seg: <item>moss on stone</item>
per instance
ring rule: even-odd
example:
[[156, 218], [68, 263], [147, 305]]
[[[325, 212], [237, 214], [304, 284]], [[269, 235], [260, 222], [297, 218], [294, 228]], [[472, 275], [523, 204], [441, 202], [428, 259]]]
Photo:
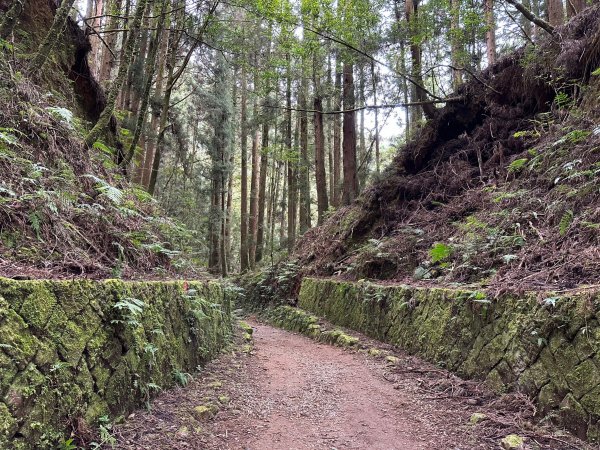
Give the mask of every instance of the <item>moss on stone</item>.
[[192, 414], [196, 420], [201, 421], [205, 421], [210, 419], [214, 417], [219, 409], [217, 405], [211, 404], [205, 404], [194, 407]]
[[[218, 283], [190, 282], [185, 292], [183, 282], [125, 282], [118, 280], [99, 282], [87, 280], [67, 281], [14, 281], [0, 278], [0, 392], [6, 403], [0, 403], [0, 423], [7, 425], [0, 432], [0, 448], [4, 448], [3, 439], [11, 442], [12, 448], [27, 450], [38, 448], [54, 448], [63, 437], [66, 425], [81, 417], [93, 427], [99, 417], [123, 415], [146, 400], [151, 392], [145, 386], [151, 383], [167, 388], [173, 385], [172, 368], [177, 367], [190, 372], [217, 352], [226, 342], [231, 332], [231, 309], [230, 300]], [[144, 313], [136, 318], [136, 324], [114, 321], [119, 318], [114, 306], [116, 302], [127, 297], [144, 301]], [[202, 307], [202, 316], [198, 317], [192, 313]], [[15, 423], [19, 425], [19, 437], [15, 438]]]
[[561, 297], [554, 307], [539, 301], [538, 294], [504, 295], [496, 299], [481, 301], [481, 293], [465, 290], [430, 288], [417, 288], [403, 285], [383, 286], [366, 282], [351, 282], [328, 279], [304, 278], [298, 295], [298, 306], [323, 317], [337, 326], [346, 327], [398, 346], [467, 377], [485, 380], [495, 391], [504, 392], [518, 389], [536, 399], [542, 414], [558, 411], [561, 402], [569, 392], [590, 417], [590, 423], [600, 420], [600, 346], [600, 294], [575, 294]]

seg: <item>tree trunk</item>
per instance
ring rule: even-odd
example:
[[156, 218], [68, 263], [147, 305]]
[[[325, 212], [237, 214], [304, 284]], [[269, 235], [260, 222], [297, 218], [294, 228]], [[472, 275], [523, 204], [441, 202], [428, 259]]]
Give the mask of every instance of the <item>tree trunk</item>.
[[451, 46], [451, 57], [452, 65], [451, 72], [453, 89], [456, 91], [462, 83], [462, 73], [460, 69], [462, 65], [463, 41], [462, 31], [460, 25], [460, 0], [451, 0], [450, 20], [451, 24], [450, 36]]
[[[365, 134], [365, 109], [360, 109], [359, 116], [360, 121], [359, 126], [359, 148], [357, 160], [357, 167], [358, 189], [357, 193], [364, 189], [368, 173], [369, 158], [367, 152]], [[365, 105], [365, 75], [363, 66], [361, 63], [359, 72], [360, 80], [359, 79], [360, 102], [361, 107]]]
[[[105, 84], [110, 80], [111, 74], [115, 64], [115, 59], [111, 53], [105, 46], [102, 52], [99, 74], [98, 78], [100, 82]], [[118, 16], [121, 12], [122, 4], [122, 0], [113, 0], [109, 3], [108, 12], [112, 15], [108, 20], [108, 29], [117, 29], [119, 25], [119, 20]], [[117, 37], [117, 33], [109, 33], [103, 38], [106, 44], [113, 52], [116, 52]]]
[[[134, 49], [139, 36], [139, 31], [144, 11], [148, 0], [140, 0], [136, 7], [134, 18], [124, 47], [124, 60], [121, 62], [117, 76], [112, 84], [107, 97], [106, 105], [97, 122], [85, 138], [85, 142], [87, 146], [91, 147], [94, 143], [106, 129], [109, 123], [113, 113], [119, 91], [120, 91], [126, 76], [127, 70], [132, 58]], [[67, 2], [72, 0], [64, 0]]]
[[262, 132], [262, 147], [260, 163], [260, 173], [258, 205], [258, 215], [255, 262], [260, 262], [263, 256], [264, 234], [265, 225], [264, 221], [265, 217], [266, 197], [266, 187], [268, 163], [269, 130], [269, 124], [264, 122]]
[[[341, 185], [342, 172], [341, 153], [341, 114], [335, 114], [333, 120], [333, 190], [332, 203], [334, 207], [339, 207], [341, 203]], [[334, 91], [334, 109], [338, 111], [341, 110], [342, 86], [342, 74], [339, 59], [339, 55], [336, 58], [336, 69]]]
[[241, 220], [240, 227], [240, 267], [242, 272], [249, 270], [248, 245], [248, 173], [247, 136], [248, 132], [247, 127], [247, 91], [246, 68], [242, 65], [241, 80], [241, 104], [240, 111], [241, 133], [240, 139], [241, 155], [241, 185], [240, 216]]
[[259, 165], [259, 149], [258, 145], [259, 137], [258, 129], [254, 134], [252, 144], [252, 158], [251, 177], [250, 200], [250, 204], [249, 251], [249, 260], [250, 268], [254, 270], [256, 259], [256, 246], [258, 217], [258, 203]]
[[[300, 153], [299, 176], [300, 204], [299, 218], [300, 224], [300, 233], [302, 234], [311, 228], [310, 205], [310, 181], [309, 168], [308, 145], [308, 117], [306, 111], [301, 111], [299, 115], [300, 129]], [[307, 110], [307, 94], [308, 88], [305, 75], [303, 76], [301, 82], [299, 97], [299, 109], [303, 110]]]
[[546, 4], [548, 19], [549, 24], [554, 27], [559, 26], [564, 23], [564, 6], [562, 0], [546, 0]]
[[567, 10], [567, 16], [569, 19], [573, 17], [580, 12], [586, 7], [586, 1], [584, 0], [566, 0]]
[[[375, 156], [376, 168], [376, 174], [379, 175], [380, 173], [380, 147], [379, 126], [378, 109], [375, 109], [374, 114], [374, 124], [375, 128], [374, 133]], [[377, 104], [377, 78], [375, 69], [375, 65], [373, 61], [371, 61], [371, 72], [373, 95], [373, 100], [374, 104]]]
[[35, 73], [40, 71], [55, 47], [56, 43], [60, 41], [59, 37], [62, 31], [65, 28], [68, 17], [75, 0], [63, 0], [60, 6], [56, 11], [52, 25], [39, 46], [36, 53], [30, 63], [29, 68], [31, 73]]
[[353, 64], [344, 62], [343, 67], [343, 106], [345, 111], [343, 115], [343, 196], [342, 200], [344, 205], [350, 205], [354, 200], [358, 194], [358, 189], [356, 151], [356, 136], [355, 111], [352, 111], [355, 107], [354, 79], [353, 74]]
[[[409, 25], [410, 38], [411, 68], [411, 78], [413, 81], [414, 94], [413, 99], [418, 102], [427, 102], [427, 93], [424, 88], [423, 78], [421, 73], [422, 47], [420, 41], [420, 26], [418, 18], [418, 4], [419, 0], [406, 0], [405, 6], [406, 18]], [[435, 107], [429, 103], [425, 103], [414, 107], [417, 111], [421, 108], [427, 119], [432, 119], [435, 115]], [[418, 122], [413, 119], [415, 125]], [[421, 114], [414, 114], [416, 116]]]
[[496, 24], [494, 14], [494, 0], [485, 0], [485, 5], [486, 29], [486, 47], [488, 62], [489, 66], [495, 64], [496, 60], [496, 36], [495, 32]]
[[318, 224], [321, 225], [324, 221], [326, 213], [328, 209], [328, 202], [326, 176], [325, 165], [325, 143], [323, 123], [322, 104], [322, 99], [317, 96], [314, 100], [314, 122], [315, 144], [315, 173], [317, 193], [318, 217]]
[[289, 156], [287, 173], [288, 183], [288, 194], [287, 249], [290, 254], [293, 250], [295, 243], [297, 216], [297, 155], [296, 148], [292, 148], [292, 85], [289, 61], [290, 61], [289, 53], [287, 56], [288, 66], [286, 85], [286, 104], [287, 108], [286, 115], [286, 128], [285, 143]]
[[162, 0], [158, 19], [152, 40], [151, 40], [144, 72], [145, 76], [143, 90], [141, 94], [141, 105], [139, 110], [134, 133], [129, 149], [121, 166], [126, 167], [136, 153], [136, 148], [145, 125], [148, 107], [150, 99], [150, 93], [156, 65], [156, 60], [161, 39], [165, 23], [167, 3], [167, 0]]

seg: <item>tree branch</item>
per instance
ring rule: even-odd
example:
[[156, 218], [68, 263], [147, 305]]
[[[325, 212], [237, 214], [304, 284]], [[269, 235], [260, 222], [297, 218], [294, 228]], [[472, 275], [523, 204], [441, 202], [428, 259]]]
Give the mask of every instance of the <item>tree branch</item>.
[[451, 97], [446, 99], [422, 101], [413, 102], [392, 104], [372, 105], [366, 105], [350, 109], [329, 111], [319, 111], [312, 109], [307, 109], [264, 104], [264, 106], [268, 108], [308, 113], [312, 113], [319, 112], [324, 115], [333, 115], [364, 110], [383, 109], [403, 107], [416, 106], [426, 104], [434, 104], [458, 102], [464, 99], [461, 97]]
[[516, 0], [506, 0], [506, 2], [512, 5], [528, 20], [543, 29], [551, 35], [553, 36], [556, 34], [555, 29], [551, 24], [540, 18], [536, 16], [528, 9]]

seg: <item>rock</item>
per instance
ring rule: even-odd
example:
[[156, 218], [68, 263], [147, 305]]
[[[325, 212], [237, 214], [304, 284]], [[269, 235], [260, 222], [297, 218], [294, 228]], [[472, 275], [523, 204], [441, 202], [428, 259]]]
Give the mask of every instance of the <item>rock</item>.
[[214, 417], [218, 411], [218, 407], [212, 404], [207, 404], [203, 405], [199, 405], [194, 408], [192, 413], [194, 417], [199, 421], [205, 421], [210, 419]]
[[386, 355], [386, 361], [390, 364], [396, 365], [399, 361], [399, 359], [398, 358], [394, 356], [388, 355], [387, 357]]
[[217, 380], [218, 381], [214, 381], [208, 384], [207, 387], [215, 389], [221, 388], [223, 383], [222, 382]]
[[508, 450], [525, 450], [524, 442], [524, 438], [515, 434], [510, 434], [502, 439], [500, 442], [503, 449]]
[[245, 341], [249, 342], [252, 341], [253, 337], [251, 333], [244, 333], [243, 337]]
[[226, 395], [222, 395], [218, 397], [219, 402], [222, 404], [228, 404], [230, 401], [230, 397]]
[[241, 329], [246, 333], [252, 335], [253, 333], [253, 328], [246, 322], [241, 320], [238, 322]]
[[488, 419], [487, 415], [483, 413], [479, 413], [477, 412], [472, 414], [469, 420], [470, 425], [475, 425], [483, 421]]
[[375, 348], [371, 348], [368, 350], [368, 354], [371, 356], [375, 357], [379, 357], [381, 354], [381, 350]]

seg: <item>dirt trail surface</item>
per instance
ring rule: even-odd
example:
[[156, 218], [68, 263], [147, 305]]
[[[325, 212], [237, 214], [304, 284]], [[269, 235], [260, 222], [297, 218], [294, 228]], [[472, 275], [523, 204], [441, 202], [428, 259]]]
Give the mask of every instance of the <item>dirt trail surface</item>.
[[[254, 322], [254, 348], [243, 353], [241, 343], [231, 353], [224, 355], [205, 368], [198, 378], [186, 387], [163, 393], [153, 403], [151, 411], [139, 411], [116, 429], [119, 449], [229, 449], [262, 450], [346, 449], [391, 450], [445, 449], [456, 450], [500, 448], [500, 440], [510, 433], [524, 431], [515, 425], [519, 419], [529, 425], [527, 414], [511, 412], [510, 405], [514, 398], [500, 402], [475, 383], [464, 381], [408, 355], [396, 355], [393, 365], [382, 355], [378, 358], [316, 342], [306, 337]], [[530, 429], [525, 448], [583, 448], [571, 438], [559, 435], [541, 437]], [[486, 418], [476, 426], [468, 423], [473, 412], [485, 413]], [[218, 412], [205, 411], [219, 404]]]

